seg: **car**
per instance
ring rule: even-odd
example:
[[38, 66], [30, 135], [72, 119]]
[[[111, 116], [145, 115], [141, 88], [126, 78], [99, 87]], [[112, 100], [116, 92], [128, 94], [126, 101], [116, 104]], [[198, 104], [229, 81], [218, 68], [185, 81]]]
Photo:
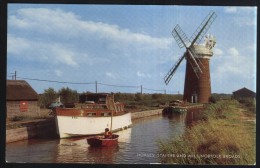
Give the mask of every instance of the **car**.
[[50, 109], [52, 109], [58, 107], [63, 107], [64, 105], [60, 102], [53, 102], [47, 107]]

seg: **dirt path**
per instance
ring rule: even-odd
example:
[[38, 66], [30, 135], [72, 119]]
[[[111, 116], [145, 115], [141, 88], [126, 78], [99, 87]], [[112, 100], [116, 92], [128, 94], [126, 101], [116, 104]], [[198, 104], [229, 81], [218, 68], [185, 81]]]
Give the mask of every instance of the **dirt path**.
[[241, 108], [239, 108], [240, 118], [241, 120], [246, 121], [252, 122], [256, 123], [256, 114], [253, 114], [249, 112], [245, 109]]

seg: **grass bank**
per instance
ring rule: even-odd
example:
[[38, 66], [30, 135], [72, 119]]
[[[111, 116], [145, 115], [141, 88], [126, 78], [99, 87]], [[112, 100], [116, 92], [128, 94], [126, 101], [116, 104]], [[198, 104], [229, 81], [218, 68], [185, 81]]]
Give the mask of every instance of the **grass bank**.
[[255, 121], [255, 114], [244, 108], [235, 100], [227, 100], [223, 101], [219, 101], [215, 104], [208, 105], [202, 114], [202, 119], [189, 128], [187, 128], [184, 134], [176, 140], [170, 138], [166, 140], [162, 140], [158, 143], [160, 149], [159, 153], [162, 154], [160, 158], [162, 163], [192, 164], [230, 164], [235, 165], [240, 164], [254, 164], [255, 162], [256, 147], [255, 138], [256, 134]]

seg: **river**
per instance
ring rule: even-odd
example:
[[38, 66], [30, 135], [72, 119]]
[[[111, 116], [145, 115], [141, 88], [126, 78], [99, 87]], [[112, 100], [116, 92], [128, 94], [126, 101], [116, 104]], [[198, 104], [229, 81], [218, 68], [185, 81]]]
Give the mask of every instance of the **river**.
[[193, 117], [193, 112], [188, 112], [181, 115], [175, 115], [170, 118], [159, 115], [135, 120], [133, 122], [132, 127], [122, 131], [116, 132], [119, 136], [119, 141], [118, 146], [114, 147], [98, 148], [89, 146], [86, 141], [86, 137], [63, 139], [34, 139], [21, 141], [7, 144], [6, 147], [6, 161], [10, 163], [68, 163], [113, 164], [141, 164], [160, 163], [157, 142], [161, 139], [164, 139], [169, 137], [176, 138], [184, 132], [187, 125]]

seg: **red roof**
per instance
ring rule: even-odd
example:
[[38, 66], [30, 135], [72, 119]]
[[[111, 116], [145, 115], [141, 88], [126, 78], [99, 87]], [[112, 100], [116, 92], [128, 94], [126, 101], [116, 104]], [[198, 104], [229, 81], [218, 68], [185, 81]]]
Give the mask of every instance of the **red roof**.
[[22, 80], [7, 80], [7, 84], [6, 82], [7, 88], [6, 86], [7, 91], [6, 100], [12, 101], [17, 100], [38, 100], [38, 95], [37, 93], [26, 81]]

